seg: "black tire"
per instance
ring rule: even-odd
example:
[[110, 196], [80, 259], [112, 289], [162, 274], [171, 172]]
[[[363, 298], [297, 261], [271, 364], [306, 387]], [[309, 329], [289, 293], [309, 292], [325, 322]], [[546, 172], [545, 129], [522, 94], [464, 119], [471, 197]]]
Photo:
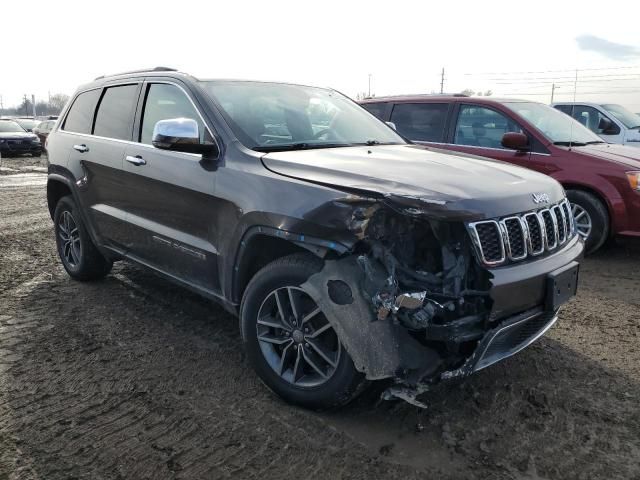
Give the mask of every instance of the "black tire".
[[[590, 219], [592, 227], [588, 236], [585, 240], [585, 250], [587, 254], [595, 253], [606, 241], [609, 237], [610, 229], [610, 224], [608, 212], [606, 206], [593, 194], [580, 190], [568, 190], [567, 196], [572, 206], [575, 205], [584, 210]], [[577, 220], [579, 223], [582, 219]]]
[[[54, 214], [54, 228], [58, 253], [65, 270], [74, 279], [82, 281], [88, 281], [100, 279], [107, 275], [111, 269], [113, 264], [100, 253], [93, 243], [83, 223], [79, 212], [71, 196], [64, 196], [58, 201]], [[65, 234], [64, 219], [68, 219], [69, 214], [75, 226], [74, 242], [65, 241], [69, 236]], [[69, 243], [74, 243], [78, 248], [76, 249]]]
[[240, 312], [240, 326], [243, 340], [248, 359], [260, 378], [270, 389], [289, 403], [316, 410], [331, 409], [344, 405], [355, 398], [367, 386], [363, 375], [356, 371], [352, 360], [344, 348], [340, 348], [340, 355], [329, 379], [317, 386], [300, 386], [286, 380], [273, 369], [268, 362], [258, 340], [258, 314], [262, 306], [274, 291], [288, 287], [298, 287], [307, 280], [309, 276], [319, 271], [323, 265], [323, 261], [310, 254], [301, 253], [287, 256], [274, 261], [263, 268], [252, 279], [244, 292]]

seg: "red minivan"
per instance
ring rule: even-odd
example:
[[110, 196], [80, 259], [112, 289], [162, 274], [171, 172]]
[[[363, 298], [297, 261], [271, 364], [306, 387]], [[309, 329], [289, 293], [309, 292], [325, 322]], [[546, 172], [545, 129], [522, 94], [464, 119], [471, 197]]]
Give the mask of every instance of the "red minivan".
[[512, 163], [550, 175], [563, 185], [572, 204], [578, 231], [585, 240], [588, 253], [597, 250], [612, 235], [640, 237], [640, 149], [605, 143], [601, 138], [567, 115], [547, 105], [529, 101], [463, 96], [415, 95], [371, 98], [361, 101], [363, 107], [382, 120], [391, 123], [397, 131], [414, 143], [491, 158]]

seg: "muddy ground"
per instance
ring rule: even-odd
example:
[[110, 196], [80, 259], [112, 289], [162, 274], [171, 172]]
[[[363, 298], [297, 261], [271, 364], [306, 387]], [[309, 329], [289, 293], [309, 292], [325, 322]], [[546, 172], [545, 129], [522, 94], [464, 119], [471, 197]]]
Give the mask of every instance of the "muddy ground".
[[461, 383], [442, 385], [426, 396], [430, 409], [422, 413], [404, 403], [378, 402], [375, 390], [337, 413], [314, 413], [286, 405], [264, 388], [244, 360], [236, 320], [217, 306], [133, 266], [119, 263], [104, 281], [83, 284], [70, 280], [57, 261], [44, 188], [43, 161], [3, 159], [0, 175], [0, 479], [31, 479], [298, 478], [571, 479], [640, 479], [640, 245], [613, 245], [583, 263], [580, 295], [563, 309], [559, 322], [544, 339], [522, 353]]

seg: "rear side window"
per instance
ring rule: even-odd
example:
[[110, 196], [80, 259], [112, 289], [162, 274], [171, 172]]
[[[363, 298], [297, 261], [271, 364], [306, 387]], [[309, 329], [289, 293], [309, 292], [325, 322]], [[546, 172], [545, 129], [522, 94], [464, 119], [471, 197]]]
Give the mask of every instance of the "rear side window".
[[387, 104], [383, 103], [366, 103], [361, 106], [378, 118], [384, 121], [384, 115], [386, 108]]
[[77, 96], [70, 109], [67, 115], [63, 126], [63, 130], [78, 133], [90, 134], [92, 126], [95, 108], [99, 98], [101, 90], [98, 89], [85, 92]]
[[571, 105], [556, 105], [555, 108], [561, 111], [566, 114], [571, 115], [572, 107]]
[[187, 118], [195, 120], [199, 125], [200, 141], [204, 141], [205, 133], [206, 129], [199, 115], [190, 100], [180, 88], [174, 85], [166, 84], [150, 84], [148, 90], [145, 103], [140, 136], [140, 142], [146, 144], [151, 144], [153, 132], [156, 123], [161, 120], [179, 118]]
[[96, 116], [94, 131], [94, 135], [117, 139], [130, 140], [131, 136], [134, 109], [137, 100], [138, 84], [110, 87], [106, 89], [100, 102]]
[[417, 141], [422, 141], [443, 142], [445, 126], [449, 104], [443, 103], [429, 103], [415, 104], [406, 103], [394, 105], [390, 121], [395, 124], [397, 131], [409, 139]]

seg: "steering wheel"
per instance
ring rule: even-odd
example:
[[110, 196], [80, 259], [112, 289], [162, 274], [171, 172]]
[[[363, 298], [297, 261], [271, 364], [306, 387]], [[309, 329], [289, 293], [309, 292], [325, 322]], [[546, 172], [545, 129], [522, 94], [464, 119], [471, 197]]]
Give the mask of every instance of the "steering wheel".
[[320, 130], [313, 135], [313, 139], [316, 140], [325, 135], [333, 132], [332, 131], [330, 128], [326, 128], [321, 130]]

